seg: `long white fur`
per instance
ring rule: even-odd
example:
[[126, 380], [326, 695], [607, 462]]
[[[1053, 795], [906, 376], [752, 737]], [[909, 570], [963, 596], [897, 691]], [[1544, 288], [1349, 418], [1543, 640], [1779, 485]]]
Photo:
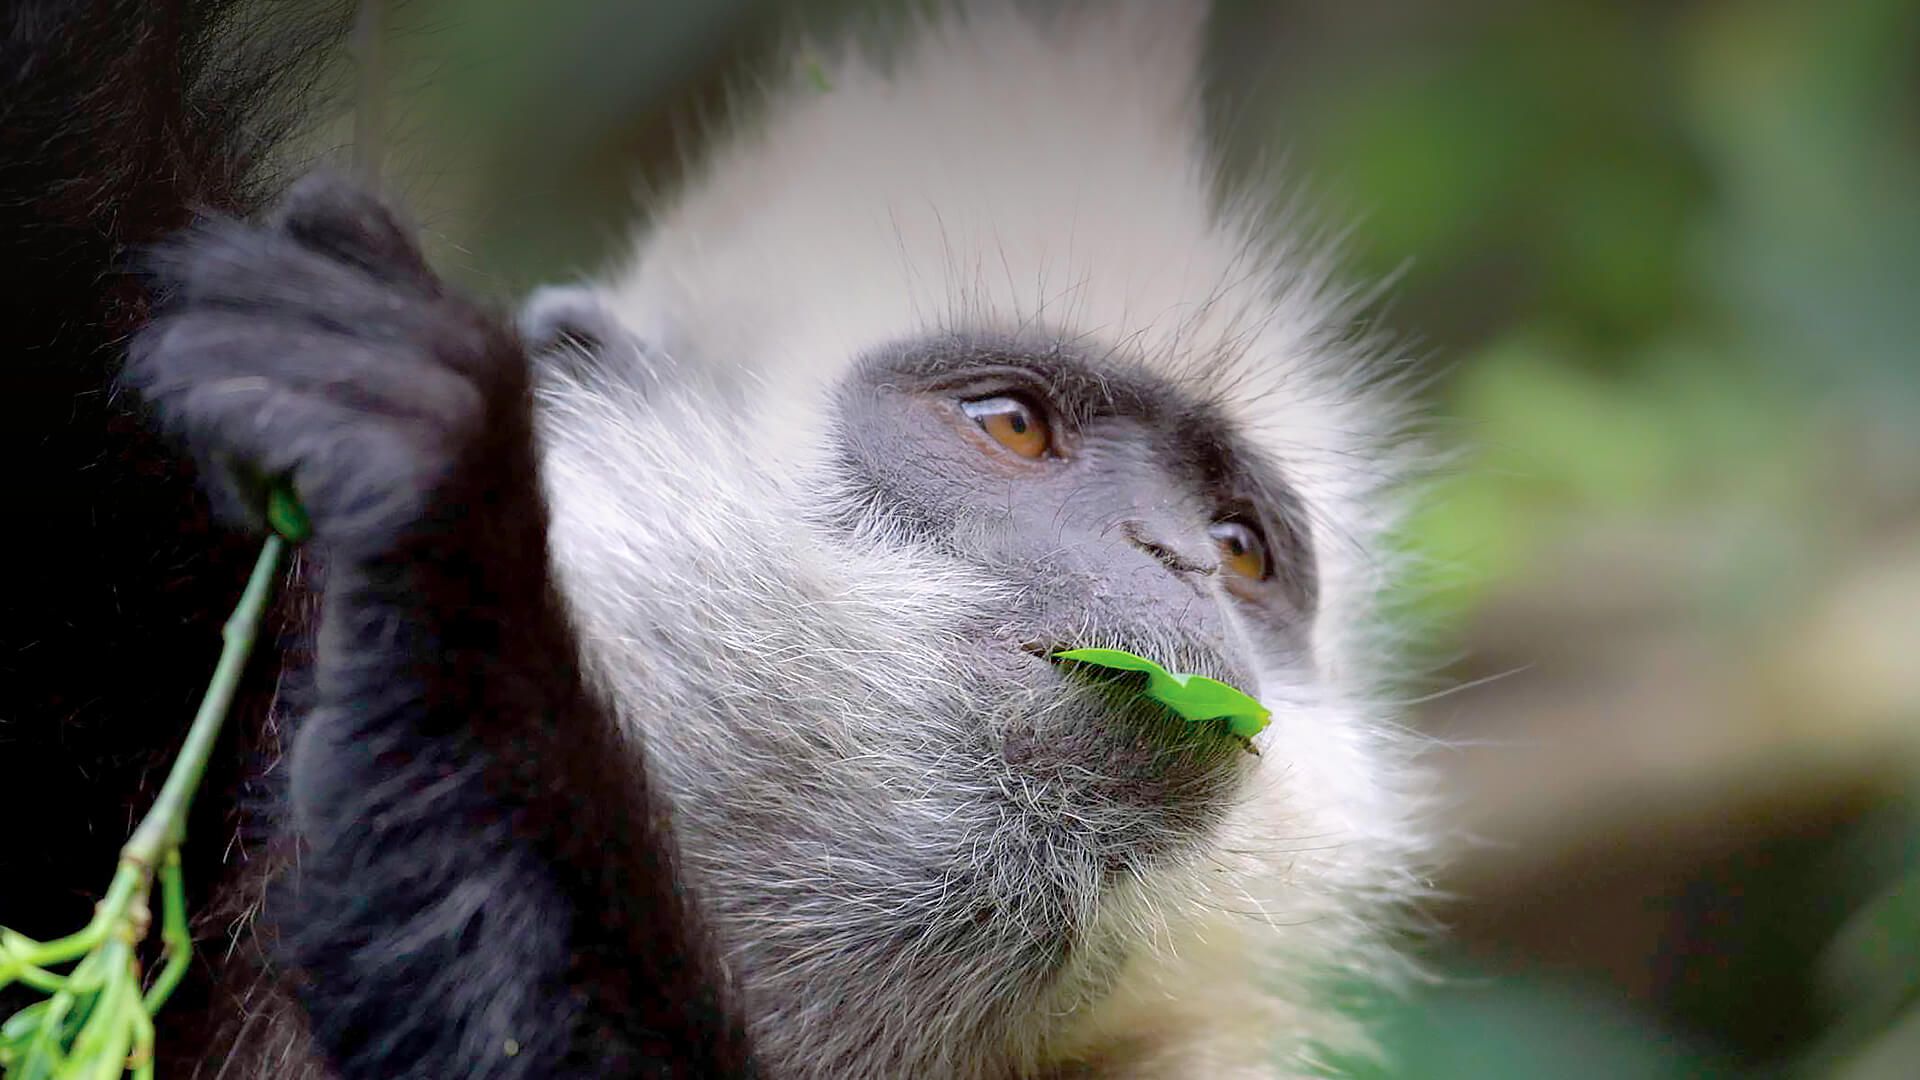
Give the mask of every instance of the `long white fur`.
[[[1389, 574], [1402, 415], [1322, 251], [1296, 238], [1263, 198], [1219, 194], [1196, 87], [1204, 15], [1192, 5], [1141, 0], [1034, 16], [997, 3], [931, 20], [887, 55], [809, 53], [823, 76], [796, 75], [744, 137], [715, 149], [680, 200], [658, 210], [631, 263], [594, 290], [669, 373], [608, 380], [557, 375], [544, 394], [557, 559], [602, 676], [646, 739], [674, 804], [688, 860], [746, 992], [758, 1041], [776, 1077], [1037, 1076], [1072, 1062], [1118, 1078], [1317, 1075], [1320, 1049], [1358, 1044], [1353, 1022], [1320, 1000], [1330, 977], [1396, 978], [1402, 971], [1380, 931], [1418, 887], [1421, 849], [1410, 768], [1376, 699], [1390, 659], [1376, 612]], [[1258, 695], [1276, 708], [1252, 779], [1204, 857], [1169, 862], [1112, 890], [1076, 884], [1066, 905], [1024, 899], [1097, 876], [1065, 847], [1032, 864], [1008, 859], [1038, 822], [1074, 815], [1092, 830], [1113, 807], [1057, 806], [969, 752], [968, 700], [947, 668], [955, 636], [993, 623], [1003, 587], [901, 540], [878, 521], [851, 542], [823, 540], [820, 478], [832, 387], [856, 357], [942, 329], [1040, 333], [1144, 362], [1220, 408], [1296, 488], [1309, 515], [1322, 588], [1308, 671], [1257, 641]], [[916, 956], [937, 933], [902, 943], [888, 936], [897, 926], [958, 927], [948, 893], [1001, 898], [1025, 919], [1068, 919], [1094, 943], [1035, 1001], [987, 956]], [[1023, 929], [995, 928], [1011, 949]]]

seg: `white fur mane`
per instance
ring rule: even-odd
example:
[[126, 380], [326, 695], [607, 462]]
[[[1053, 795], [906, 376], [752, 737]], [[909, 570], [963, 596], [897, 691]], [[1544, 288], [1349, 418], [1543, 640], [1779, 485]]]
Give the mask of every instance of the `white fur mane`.
[[[1376, 609], [1388, 575], [1403, 408], [1381, 389], [1381, 358], [1354, 333], [1355, 314], [1323, 254], [1267, 211], [1273, 199], [1220, 195], [1196, 84], [1204, 21], [1190, 4], [1138, 1], [1080, 5], [1041, 19], [995, 3], [928, 23], [888, 56], [813, 53], [746, 136], [712, 151], [680, 200], [658, 211], [632, 263], [603, 288], [607, 304], [643, 341], [742, 394], [738, 422], [719, 430], [673, 427], [673, 446], [561, 445], [553, 462], [557, 549], [601, 589], [653, 530], [709, 540], [697, 476], [755, 468], [802, 475], [825, 440], [826, 395], [851, 361], [884, 346], [946, 330], [1044, 334], [1146, 363], [1221, 410], [1294, 486], [1310, 516], [1321, 589], [1311, 677], [1263, 670], [1256, 692], [1276, 709], [1254, 778], [1211, 856], [1131, 881], [1101, 903], [1090, 932], [1134, 943], [1116, 990], [1089, 1002], [1062, 997], [1059, 1016], [1036, 1019], [1021, 1059], [1099, 1061], [1115, 1077], [1216, 1077], [1314, 1074], [1320, 1045], [1354, 1046], [1353, 1024], [1317, 999], [1328, 977], [1392, 978], [1401, 970], [1379, 932], [1419, 886], [1411, 771], [1377, 701], [1386, 659]], [[574, 387], [555, 396], [553, 428], [618, 429], [629, 406]], [[681, 514], [673, 525], [621, 517], [620, 480], [689, 475], [686, 498], [647, 492], [648, 514]], [[739, 511], [779, 532], [785, 496], [777, 475]], [[880, 578], [902, 595], [957, 593], [965, 582], [909, 581], [904, 571]], [[590, 598], [580, 600], [588, 633], [610, 641], [627, 631]], [[793, 585], [794, 604], [826, 604], [839, 571], [821, 566], [812, 593]], [[679, 566], [689, 582], [714, 569]]]

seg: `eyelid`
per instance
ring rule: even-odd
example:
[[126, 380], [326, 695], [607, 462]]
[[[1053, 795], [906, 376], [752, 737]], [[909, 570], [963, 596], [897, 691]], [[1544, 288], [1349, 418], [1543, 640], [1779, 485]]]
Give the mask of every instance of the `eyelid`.
[[1256, 582], [1241, 578], [1242, 587], [1252, 586], [1265, 590], [1269, 587], [1279, 594], [1287, 597], [1310, 617], [1315, 610], [1318, 602], [1318, 568], [1310, 534], [1304, 521], [1304, 512], [1294, 500], [1284, 497], [1271, 513], [1263, 512], [1262, 507], [1272, 505], [1263, 500], [1257, 503], [1239, 497], [1221, 508], [1215, 522], [1236, 522], [1254, 529], [1261, 541], [1266, 555], [1266, 577]]
[[1242, 513], [1221, 517], [1208, 527], [1209, 536], [1218, 544], [1225, 545], [1228, 537], [1222, 535], [1223, 531], [1244, 534], [1250, 543], [1246, 554], [1257, 554], [1259, 563], [1251, 570], [1235, 568], [1229, 565], [1235, 557], [1222, 552], [1221, 565], [1233, 570], [1240, 578], [1254, 582], [1269, 581], [1275, 575], [1274, 554], [1267, 530], [1257, 518]]
[[966, 399], [981, 399], [996, 396], [1024, 396], [1036, 405], [1051, 419], [1066, 414], [1061, 407], [1062, 398], [1053, 382], [1037, 371], [1016, 365], [1007, 364], [978, 367], [967, 371], [950, 373], [927, 381], [923, 388], [930, 392], [951, 394]]
[[1070, 457], [1083, 427], [1076, 416], [1062, 405], [1062, 400], [1048, 381], [1038, 373], [1022, 367], [1006, 365], [977, 369], [937, 380], [927, 385], [926, 390], [953, 396], [961, 403], [982, 401], [997, 397], [1016, 398], [1026, 403], [1050, 430], [1053, 452], [1060, 458]]
[[[1062, 458], [1051, 412], [1046, 406], [1024, 391], [1001, 391], [978, 397], [963, 398], [960, 402], [960, 410], [1001, 447], [1029, 461]], [[997, 423], [1010, 417], [1022, 418], [1032, 423], [1017, 430], [1001, 430]]]

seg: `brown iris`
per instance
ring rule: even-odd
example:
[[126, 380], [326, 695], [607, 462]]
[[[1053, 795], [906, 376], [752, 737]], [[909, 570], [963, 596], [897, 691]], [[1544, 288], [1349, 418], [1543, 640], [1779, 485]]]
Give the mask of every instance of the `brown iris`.
[[1270, 574], [1270, 568], [1266, 547], [1258, 531], [1248, 524], [1237, 521], [1221, 521], [1210, 526], [1209, 534], [1218, 548], [1222, 566], [1230, 572], [1252, 580], [1263, 580]]
[[1039, 459], [1053, 450], [1051, 432], [1044, 416], [1038, 408], [1021, 396], [1001, 395], [961, 403], [962, 411], [998, 443], [1024, 458]]

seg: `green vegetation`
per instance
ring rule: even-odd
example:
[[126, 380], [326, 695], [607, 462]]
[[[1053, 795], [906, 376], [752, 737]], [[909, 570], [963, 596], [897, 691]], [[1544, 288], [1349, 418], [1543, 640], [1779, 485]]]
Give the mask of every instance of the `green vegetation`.
[[1123, 650], [1104, 648], [1078, 648], [1054, 653], [1052, 658], [1124, 671], [1143, 673], [1148, 677], [1141, 694], [1166, 706], [1189, 721], [1225, 719], [1232, 734], [1244, 739], [1265, 730], [1271, 712], [1250, 696], [1231, 685], [1200, 675], [1169, 672], [1156, 662]]
[[[141, 1080], [153, 1078], [154, 1016], [184, 977], [192, 949], [179, 856], [188, 812], [251, 651], [287, 543], [277, 534], [266, 542], [238, 606], [223, 630], [224, 647], [206, 694], [155, 803], [124, 846], [112, 882], [86, 928], [45, 944], [0, 927], [0, 990], [18, 981], [47, 995], [0, 1022], [0, 1074], [8, 1080], [111, 1080], [128, 1072]], [[153, 921], [149, 901], [157, 875], [162, 914], [159, 972], [149, 981], [144, 979], [140, 948]], [[304, 537], [305, 515], [291, 497], [276, 489], [272, 502], [276, 524], [289, 523]]]

